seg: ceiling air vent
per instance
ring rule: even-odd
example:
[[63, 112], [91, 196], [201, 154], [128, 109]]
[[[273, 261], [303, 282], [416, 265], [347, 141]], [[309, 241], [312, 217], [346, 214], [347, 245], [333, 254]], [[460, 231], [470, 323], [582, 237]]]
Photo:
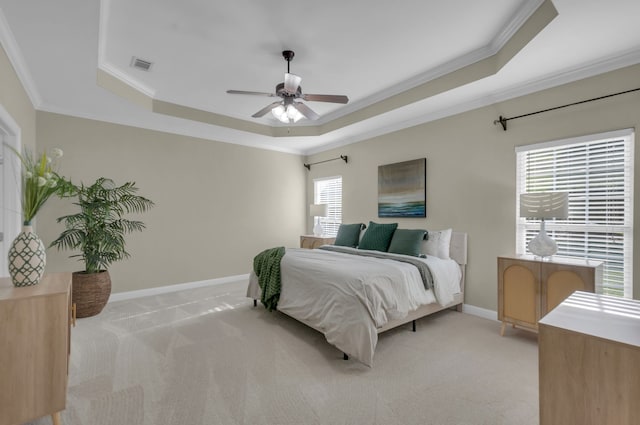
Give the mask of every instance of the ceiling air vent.
[[151, 65], [152, 67], [152, 62], [147, 61], [136, 57], [134, 56], [131, 61], [131, 67], [139, 69], [145, 71], [150, 71]]

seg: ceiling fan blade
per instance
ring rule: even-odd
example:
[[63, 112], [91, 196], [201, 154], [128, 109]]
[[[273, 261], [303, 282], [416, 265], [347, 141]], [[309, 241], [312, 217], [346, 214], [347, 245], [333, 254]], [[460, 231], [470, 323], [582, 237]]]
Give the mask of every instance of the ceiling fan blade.
[[289, 73], [285, 73], [284, 84], [284, 91], [291, 95], [296, 94], [301, 82], [301, 77], [297, 75]]
[[302, 94], [301, 98], [308, 101], [317, 101], [322, 102], [339, 103], [344, 104], [348, 103], [348, 97], [343, 95], [334, 95], [312, 94]]
[[273, 109], [282, 104], [282, 102], [278, 101], [280, 102], [275, 102], [265, 107], [259, 111], [252, 115], [252, 117], [257, 118], [262, 117]]
[[302, 103], [298, 102], [293, 102], [292, 105], [303, 115], [308, 119], [311, 120], [316, 120], [320, 118], [320, 116], [306, 105]]
[[253, 91], [232, 90], [227, 90], [227, 93], [232, 94], [254, 95], [260, 96], [273, 97], [277, 97], [278, 95], [274, 93], [255, 92]]

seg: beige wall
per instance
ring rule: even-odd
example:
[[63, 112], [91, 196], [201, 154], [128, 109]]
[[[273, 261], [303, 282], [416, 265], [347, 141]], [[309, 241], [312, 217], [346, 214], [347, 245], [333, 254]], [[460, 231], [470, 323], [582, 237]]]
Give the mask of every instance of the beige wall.
[[0, 44], [0, 103], [21, 128], [22, 144], [34, 149], [36, 138], [36, 112], [26, 92], [12, 66], [3, 47]]
[[[515, 249], [515, 146], [627, 128], [640, 128], [640, 92], [633, 93], [511, 121], [507, 132], [491, 123], [500, 115], [509, 117], [634, 88], [640, 87], [640, 66], [635, 66], [468, 112], [311, 156], [306, 160], [314, 162], [343, 155], [349, 155], [349, 164], [335, 160], [312, 168], [307, 180], [308, 203], [313, 200], [313, 178], [343, 175], [343, 222], [399, 222], [402, 227], [436, 229], [451, 227], [469, 234], [469, 263], [467, 267], [467, 284], [465, 303], [495, 311], [497, 307], [497, 256], [513, 253]], [[377, 219], [377, 166], [422, 157], [427, 157], [427, 219]], [[634, 298], [640, 298], [640, 260], [634, 259]], [[635, 199], [640, 199], [640, 172], [635, 173]], [[640, 236], [636, 230], [634, 252], [640, 253]], [[635, 208], [634, 221], [640, 225], [640, 208]], [[640, 149], [635, 149], [636, 164], [640, 164], [638, 157]]]
[[[305, 225], [305, 180], [307, 171], [300, 156], [187, 137], [43, 112], [37, 112], [38, 149], [61, 147], [65, 153], [60, 163], [60, 173], [77, 182], [91, 183], [100, 176], [110, 177], [118, 183], [134, 180], [140, 189], [139, 193], [156, 202], [156, 207], [139, 217], [147, 226], [146, 230], [130, 235], [127, 246], [132, 258], [112, 265], [113, 292], [119, 292], [249, 273], [254, 255], [264, 249], [279, 245], [296, 246]], [[51, 199], [38, 216], [38, 231], [45, 244], [49, 244], [64, 228], [55, 222], [56, 218], [70, 211], [70, 200]], [[47, 271], [83, 269], [79, 262], [66, 258], [71, 252], [48, 249]]]

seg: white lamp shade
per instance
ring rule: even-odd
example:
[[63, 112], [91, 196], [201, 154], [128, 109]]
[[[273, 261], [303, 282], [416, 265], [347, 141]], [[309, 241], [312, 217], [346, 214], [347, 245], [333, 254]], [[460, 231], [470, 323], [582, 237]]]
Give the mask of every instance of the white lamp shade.
[[328, 204], [311, 204], [310, 207], [310, 211], [309, 215], [312, 217], [326, 217], [328, 214]]
[[558, 218], [565, 219], [568, 217], [568, 193], [564, 192], [533, 192], [520, 194], [520, 217], [544, 219]]

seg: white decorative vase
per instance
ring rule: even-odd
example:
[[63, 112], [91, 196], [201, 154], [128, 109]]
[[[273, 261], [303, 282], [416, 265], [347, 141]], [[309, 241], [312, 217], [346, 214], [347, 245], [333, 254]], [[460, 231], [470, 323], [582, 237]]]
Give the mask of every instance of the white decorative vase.
[[528, 245], [529, 251], [535, 255], [542, 257], [546, 257], [554, 255], [558, 250], [556, 242], [552, 238], [547, 235], [545, 228], [545, 222], [546, 221], [542, 220], [539, 234], [530, 241]]
[[34, 232], [31, 225], [24, 225], [22, 231], [13, 242], [8, 253], [8, 261], [9, 271], [13, 284], [17, 287], [28, 286], [38, 284], [44, 273], [46, 262], [46, 256], [44, 244]]

